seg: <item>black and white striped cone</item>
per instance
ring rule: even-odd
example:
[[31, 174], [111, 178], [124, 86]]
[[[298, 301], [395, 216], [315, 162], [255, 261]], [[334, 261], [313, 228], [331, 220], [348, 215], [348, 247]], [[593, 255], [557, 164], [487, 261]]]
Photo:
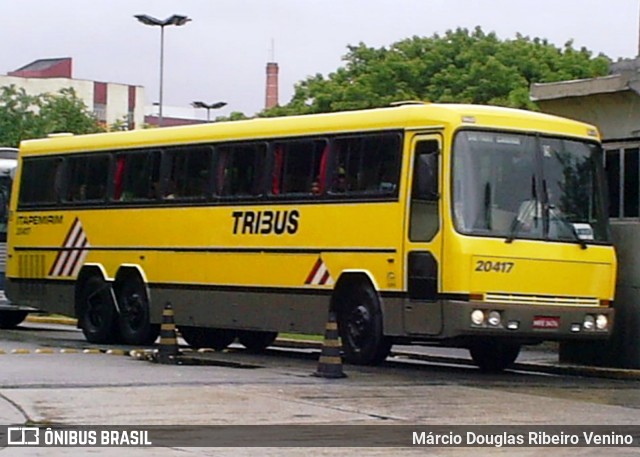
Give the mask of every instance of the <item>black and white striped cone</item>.
[[335, 313], [330, 311], [328, 321], [326, 324], [326, 330], [318, 365], [317, 370], [313, 375], [317, 377], [330, 378], [332, 379], [343, 378], [347, 376], [342, 369], [341, 345]]
[[165, 364], [176, 364], [176, 358], [179, 354], [177, 341], [176, 328], [174, 318], [174, 312], [171, 303], [167, 302], [163, 310], [162, 321], [160, 335], [160, 344], [158, 354], [158, 363]]

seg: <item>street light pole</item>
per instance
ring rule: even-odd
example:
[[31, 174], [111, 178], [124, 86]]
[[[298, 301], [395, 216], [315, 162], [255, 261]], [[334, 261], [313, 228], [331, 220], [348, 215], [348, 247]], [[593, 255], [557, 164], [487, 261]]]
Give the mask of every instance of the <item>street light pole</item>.
[[160, 28], [161, 32], [160, 49], [160, 60], [159, 58], [160, 66], [159, 91], [159, 109], [158, 126], [162, 128], [163, 120], [163, 84], [164, 62], [164, 32], [165, 26], [161, 24]]
[[207, 122], [210, 122], [210, 110], [213, 109], [218, 109], [223, 107], [227, 105], [227, 103], [225, 102], [217, 102], [210, 104], [200, 101], [195, 101], [191, 103], [194, 108], [201, 108], [206, 109], [207, 115]]
[[192, 20], [186, 16], [175, 14], [164, 20], [160, 20], [147, 15], [135, 15], [134, 17], [143, 24], [153, 26], [159, 26], [161, 30], [160, 51], [160, 59], [159, 102], [158, 126], [162, 128], [163, 120], [163, 83], [164, 61], [164, 28], [169, 25], [181, 26]]

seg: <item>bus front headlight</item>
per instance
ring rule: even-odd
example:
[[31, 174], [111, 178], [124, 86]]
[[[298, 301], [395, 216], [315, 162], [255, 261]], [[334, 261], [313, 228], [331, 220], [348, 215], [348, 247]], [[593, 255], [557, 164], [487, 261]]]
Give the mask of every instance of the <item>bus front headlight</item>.
[[471, 320], [474, 325], [481, 325], [484, 323], [485, 315], [484, 317], [484, 312], [482, 310], [476, 309], [471, 314]]
[[489, 325], [494, 327], [498, 327], [501, 323], [501, 315], [499, 311], [491, 311], [489, 314], [488, 321]]
[[583, 322], [583, 328], [586, 330], [593, 330], [595, 326], [595, 319], [593, 315], [586, 315]]
[[607, 329], [608, 325], [608, 319], [606, 315], [600, 314], [596, 317], [595, 325], [596, 323], [596, 329], [600, 330], [604, 330]]

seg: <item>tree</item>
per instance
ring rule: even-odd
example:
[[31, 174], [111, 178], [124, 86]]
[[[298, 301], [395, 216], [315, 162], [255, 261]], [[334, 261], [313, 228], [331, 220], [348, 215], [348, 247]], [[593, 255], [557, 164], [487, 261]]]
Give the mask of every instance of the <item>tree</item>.
[[46, 137], [49, 133], [64, 132], [78, 134], [93, 133], [103, 131], [95, 116], [78, 96], [72, 88], [65, 88], [53, 94], [30, 95], [26, 93], [25, 89], [12, 86], [0, 87], [0, 145], [17, 147], [21, 140]]
[[367, 46], [363, 43], [348, 47], [348, 53], [344, 57], [345, 65], [326, 77], [319, 74], [307, 78], [296, 85], [293, 97], [287, 105], [264, 111], [261, 116], [301, 114], [388, 106], [391, 102], [405, 100], [421, 100], [435, 102], [453, 102], [487, 104], [521, 108], [536, 109], [535, 104], [529, 100], [529, 87], [533, 83], [595, 77], [608, 74], [610, 60], [602, 54], [595, 57], [585, 47], [577, 51], [570, 40], [561, 49], [542, 39], [517, 35], [515, 39], [502, 41], [493, 33], [486, 34], [478, 27], [472, 31], [460, 28], [454, 31], [449, 30], [443, 36], [419, 37], [415, 36], [378, 49]]

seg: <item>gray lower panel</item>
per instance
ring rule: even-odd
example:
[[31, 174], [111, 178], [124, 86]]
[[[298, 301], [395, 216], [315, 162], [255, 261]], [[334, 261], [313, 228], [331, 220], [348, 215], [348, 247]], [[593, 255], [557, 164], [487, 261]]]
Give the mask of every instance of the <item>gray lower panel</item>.
[[330, 301], [330, 295], [316, 295], [264, 292], [222, 291], [198, 289], [178, 289], [162, 287], [155, 287], [150, 290], [152, 307], [152, 321], [161, 322], [162, 311], [166, 303], [171, 303], [174, 313], [174, 318], [177, 325], [184, 325], [223, 328], [239, 328], [285, 332], [323, 334], [327, 319]]
[[74, 316], [74, 294], [75, 282], [70, 281], [60, 282], [18, 282], [7, 280], [5, 293], [12, 304], [18, 306], [36, 308], [51, 313]]

